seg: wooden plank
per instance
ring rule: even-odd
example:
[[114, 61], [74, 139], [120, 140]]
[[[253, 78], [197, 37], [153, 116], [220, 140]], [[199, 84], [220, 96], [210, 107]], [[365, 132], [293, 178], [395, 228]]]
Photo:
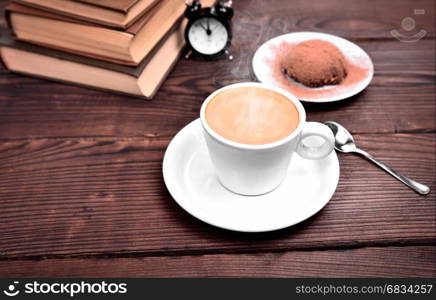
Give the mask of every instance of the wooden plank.
[[[397, 0], [394, 7], [391, 1], [385, 0], [379, 0], [371, 5], [358, 0], [348, 0], [346, 7], [341, 0], [326, 0], [321, 3], [313, 2], [308, 2], [304, 0], [285, 1], [281, 0], [270, 0], [266, 2], [262, 0], [234, 1], [235, 15], [234, 22], [241, 20], [253, 26], [251, 21], [256, 20], [258, 29], [262, 32], [270, 28], [260, 28], [261, 23], [277, 26], [284, 31], [317, 31], [336, 32], [347, 37], [370, 38], [391, 38], [390, 29], [401, 29], [401, 22], [404, 17], [414, 17], [416, 30], [423, 29], [427, 31], [427, 37], [434, 37], [435, 27], [434, 21], [435, 9], [433, 0], [417, 0], [413, 1], [403, 0]], [[0, 7], [2, 10], [9, 0], [0, 0]], [[2, 18], [0, 24], [5, 24]], [[416, 9], [421, 11], [415, 14]], [[274, 16], [273, 20], [268, 16]]]
[[[256, 18], [256, 22], [262, 24], [262, 19], [267, 19], [270, 27], [276, 27], [284, 32], [291, 31], [314, 31], [335, 32], [340, 35], [351, 38], [368, 39], [392, 39], [391, 29], [399, 29], [406, 35], [406, 31], [401, 29], [401, 21], [406, 17], [412, 17], [416, 23], [414, 33], [422, 28], [428, 33], [427, 37], [434, 37], [435, 25], [434, 21], [435, 11], [434, 2], [427, 0], [410, 1], [404, 0], [396, 1], [394, 7], [391, 1], [386, 0], [369, 3], [356, 0], [347, 1], [347, 6], [341, 0], [331, 0], [319, 2], [309, 2], [302, 0], [291, 1], [274, 0], [266, 2], [261, 0], [250, 0], [246, 1], [235, 1], [236, 8], [246, 20], [252, 17]], [[420, 9], [424, 14], [415, 15], [415, 9]], [[271, 30], [263, 26], [262, 30]], [[270, 20], [269, 16], [276, 16]]]
[[386, 247], [380, 248], [374, 247], [346, 250], [312, 251], [297, 251], [281, 253], [247, 254], [228, 254], [167, 257], [169, 256], [130, 258], [76, 258], [56, 259], [0, 261], [0, 277], [108, 277], [202, 277], [398, 277], [432, 277], [436, 275], [435, 259], [436, 247], [432, 246], [420, 246], [418, 247]]
[[[235, 61], [202, 62], [182, 59], [178, 64], [153, 101], [148, 102], [138, 99], [33, 79], [0, 71], [0, 139], [9, 139], [43, 137], [131, 137], [158, 136], [167, 138], [193, 119], [198, 117], [200, 105], [205, 97], [217, 88], [230, 83], [255, 80], [251, 71], [251, 58], [256, 48], [271, 37], [290, 31], [313, 30], [335, 33], [354, 40], [370, 54], [375, 64], [375, 76], [371, 85], [362, 93], [345, 102], [321, 105], [306, 105], [309, 120], [335, 120], [345, 125], [353, 131], [362, 133], [423, 132], [434, 132], [436, 128], [434, 120], [435, 108], [434, 102], [435, 48], [433, 37], [434, 27], [433, 21], [434, 9], [431, 1], [400, 1], [394, 10], [390, 1], [378, 1], [376, 7], [356, 0], [345, 7], [336, 0], [310, 3], [303, 1], [268, 2], [254, 1], [236, 1], [236, 15], [234, 19], [234, 44], [231, 48]], [[426, 14], [415, 18], [428, 33], [426, 39], [413, 43], [402, 43], [389, 36], [389, 31], [402, 21], [403, 16], [413, 13], [413, 8], [426, 8]]]
[[[0, 74], [0, 138], [9, 139], [28, 137], [82, 136], [88, 137], [129, 136], [135, 137], [156, 136], [168, 137], [192, 120], [198, 117], [201, 103], [206, 96], [218, 87], [234, 82], [253, 80], [249, 72], [249, 63], [246, 59], [238, 65], [228, 62], [203, 62], [181, 61], [164, 85], [154, 101], [148, 102], [142, 100], [33, 79], [13, 74]], [[306, 105], [309, 121], [335, 120], [342, 123], [355, 132], [406, 132], [435, 131], [434, 80], [434, 41], [420, 41], [420, 49], [408, 44], [393, 42], [386, 43], [372, 42], [359, 43], [369, 51], [375, 62], [376, 73], [372, 84], [362, 93], [346, 101], [328, 104]], [[200, 70], [193, 74], [192, 70]]]
[[162, 253], [183, 254], [237, 251], [257, 251], [374, 245], [418, 243], [435, 243], [435, 134], [377, 134], [355, 136], [358, 144], [401, 172], [431, 186], [432, 193], [425, 197], [418, 195], [382, 171], [360, 158], [350, 155], [340, 155], [341, 175], [338, 188], [330, 203], [320, 213], [298, 226], [272, 233], [247, 235], [220, 230], [196, 220], [183, 211], [172, 199], [164, 187], [161, 171], [161, 163], [168, 139], [55, 139], [21, 140], [0, 143], [0, 258], [22, 257], [26, 256], [35, 257], [51, 255], [99, 255], [127, 253], [140, 253], [145, 254]]

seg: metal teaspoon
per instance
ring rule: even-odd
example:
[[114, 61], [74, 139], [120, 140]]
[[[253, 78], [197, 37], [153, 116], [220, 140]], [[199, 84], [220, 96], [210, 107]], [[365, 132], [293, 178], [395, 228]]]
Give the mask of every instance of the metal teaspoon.
[[334, 135], [335, 139], [335, 149], [340, 152], [347, 153], [355, 153], [360, 155], [372, 162], [385, 171], [418, 193], [422, 195], [426, 195], [430, 192], [430, 188], [423, 184], [417, 182], [403, 175], [381, 162], [377, 160], [372, 156], [368, 153], [356, 147], [356, 145], [352, 136], [344, 127], [337, 123], [332, 121], [330, 121], [323, 123], [331, 129]]

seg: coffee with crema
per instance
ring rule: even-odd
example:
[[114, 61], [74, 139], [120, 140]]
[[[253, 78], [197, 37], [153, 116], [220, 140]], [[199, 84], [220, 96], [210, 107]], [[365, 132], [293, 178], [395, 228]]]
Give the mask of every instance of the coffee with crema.
[[216, 95], [211, 100], [206, 106], [205, 117], [208, 124], [214, 131], [223, 137], [238, 143], [257, 145], [266, 144], [278, 141], [288, 136], [298, 127], [299, 121], [299, 112], [293, 103], [283, 95], [274, 91], [257, 87], [237, 87], [222, 91]]

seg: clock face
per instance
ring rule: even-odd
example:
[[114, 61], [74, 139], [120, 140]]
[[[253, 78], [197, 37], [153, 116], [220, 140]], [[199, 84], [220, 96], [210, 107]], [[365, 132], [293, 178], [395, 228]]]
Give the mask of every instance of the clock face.
[[208, 17], [204, 17], [197, 20], [193, 23], [189, 29], [188, 36], [189, 41], [192, 47], [198, 52], [202, 54], [211, 55], [215, 54], [223, 50], [227, 44], [228, 38], [228, 33], [226, 28], [221, 22], [214, 18]]

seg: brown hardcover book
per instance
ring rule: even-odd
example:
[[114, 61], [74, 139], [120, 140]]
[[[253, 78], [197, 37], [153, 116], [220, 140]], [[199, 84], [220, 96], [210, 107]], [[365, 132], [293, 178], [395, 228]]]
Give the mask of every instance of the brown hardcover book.
[[152, 98], [176, 62], [184, 46], [184, 28], [186, 21], [174, 30], [160, 42], [153, 52], [136, 67], [121, 65], [72, 54], [19, 41], [13, 39], [9, 32], [5, 31], [1, 32], [0, 43], [0, 57], [6, 69], [19, 73], [52, 80], [76, 84], [142, 97], [148, 99]]
[[122, 29], [129, 26], [155, 4], [160, 0], [147, 0], [129, 1], [125, 0], [119, 1], [89, 1], [59, 0], [14, 0], [15, 2], [63, 15], [95, 23]]
[[[183, 1], [177, 0], [162, 0], [150, 10], [150, 11], [125, 30], [112, 29], [79, 20], [18, 4], [12, 3], [6, 7], [6, 15], [14, 35], [20, 40], [91, 57], [128, 65], [136, 65], [146, 57], [163, 37], [181, 22], [185, 7]], [[212, 5], [215, 0], [205, 0], [203, 5]]]

